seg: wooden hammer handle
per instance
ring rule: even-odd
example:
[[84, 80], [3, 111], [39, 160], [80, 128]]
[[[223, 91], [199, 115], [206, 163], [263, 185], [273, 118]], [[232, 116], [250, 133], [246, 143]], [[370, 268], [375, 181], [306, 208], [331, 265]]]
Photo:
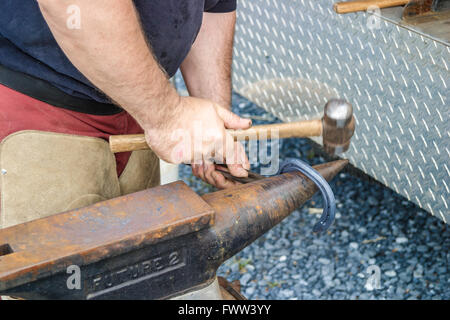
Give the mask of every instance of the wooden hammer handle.
[[[226, 130], [237, 140], [258, 140], [266, 138], [270, 139], [274, 137], [282, 138], [320, 136], [322, 133], [322, 122], [321, 118], [316, 120], [310, 120], [295, 122], [264, 125], [256, 126], [246, 130]], [[110, 148], [113, 153], [124, 152], [148, 149], [149, 148], [143, 134], [135, 134], [133, 135], [121, 135], [109, 136]]]
[[236, 140], [255, 140], [277, 138], [303, 137], [318, 136], [322, 135], [322, 120], [316, 119], [318, 120], [308, 120], [286, 123], [280, 123], [254, 126], [246, 130], [227, 130], [234, 138]]
[[405, 5], [410, 1], [408, 0], [360, 0], [356, 1], [339, 2], [334, 4], [333, 9], [338, 13], [348, 13], [367, 10], [371, 6], [376, 6], [380, 8], [384, 8]]

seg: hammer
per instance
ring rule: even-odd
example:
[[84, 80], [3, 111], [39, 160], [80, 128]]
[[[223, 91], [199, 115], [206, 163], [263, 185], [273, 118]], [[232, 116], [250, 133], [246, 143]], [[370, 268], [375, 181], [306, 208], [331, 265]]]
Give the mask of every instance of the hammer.
[[[341, 99], [332, 99], [325, 105], [323, 118], [312, 120], [306, 120], [295, 122], [253, 126], [252, 128], [245, 130], [227, 130], [236, 140], [247, 140], [262, 139], [281, 138], [323, 136], [323, 145], [326, 152], [332, 154], [339, 154], [348, 150], [350, 144], [350, 140], [353, 135], [355, 128], [355, 122], [352, 105], [346, 101]], [[144, 134], [135, 134], [133, 135], [114, 135], [109, 137], [110, 149], [114, 153], [148, 149]]]

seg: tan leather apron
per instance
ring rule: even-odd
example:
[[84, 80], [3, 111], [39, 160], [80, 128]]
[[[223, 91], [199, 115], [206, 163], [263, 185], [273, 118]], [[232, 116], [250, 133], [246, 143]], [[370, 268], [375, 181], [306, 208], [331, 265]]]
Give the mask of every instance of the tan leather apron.
[[90, 205], [97, 202], [159, 185], [160, 180], [159, 167], [159, 158], [150, 150], [145, 150], [133, 152], [126, 167], [120, 177], [117, 176], [115, 157], [109, 148], [108, 141], [98, 138], [38, 131], [20, 131], [6, 137], [0, 144], [0, 229], [69, 210]]

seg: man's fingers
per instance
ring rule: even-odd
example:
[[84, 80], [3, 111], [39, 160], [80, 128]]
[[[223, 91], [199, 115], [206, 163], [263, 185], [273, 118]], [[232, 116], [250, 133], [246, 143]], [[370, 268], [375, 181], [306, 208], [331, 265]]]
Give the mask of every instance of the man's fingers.
[[230, 174], [236, 177], [240, 177], [243, 178], [248, 177], [248, 172], [239, 164], [227, 164], [227, 168], [228, 168]]
[[220, 189], [225, 189], [233, 187], [239, 184], [240, 183], [230, 180], [226, 179], [222, 174], [217, 171], [213, 171], [212, 174], [212, 176], [215, 182], [215, 186]]
[[[233, 137], [229, 133], [225, 133], [225, 155], [220, 155], [225, 159], [225, 163], [229, 170], [230, 174], [237, 177], [247, 177], [248, 173], [244, 166], [249, 168], [249, 163], [243, 147], [241, 143], [235, 143]], [[224, 152], [222, 149], [222, 153]]]
[[206, 162], [201, 165], [197, 164], [191, 165], [193, 174], [197, 177], [210, 184], [220, 189], [225, 189], [233, 187], [236, 185], [240, 184], [240, 183], [227, 179], [215, 169], [215, 164], [208, 162]]
[[226, 128], [229, 129], [247, 129], [251, 127], [252, 123], [251, 119], [246, 119], [242, 118], [228, 110], [222, 107], [218, 106], [217, 105], [216, 109], [219, 116], [223, 121]]
[[245, 151], [244, 147], [241, 143], [236, 141], [235, 144], [235, 149], [239, 158], [240, 159], [236, 162], [239, 164], [243, 164], [242, 165], [245, 170], [250, 170], [250, 163]]
[[[201, 155], [203, 159], [202, 164], [193, 165], [193, 174], [203, 180], [219, 188], [228, 188], [235, 185], [235, 182], [227, 179], [221, 174], [216, 171], [213, 162], [226, 164], [231, 175], [238, 177], [247, 177], [250, 166], [249, 161], [246, 155], [243, 145], [239, 142], [234, 141], [233, 136], [223, 128], [221, 136], [217, 131], [212, 133], [213, 141], [202, 141], [202, 150]], [[251, 120], [242, 118], [222, 107], [215, 105], [217, 114], [223, 122], [224, 127], [230, 129], [248, 129], [251, 125]]]
[[194, 175], [195, 176], [205, 181], [205, 178], [203, 168], [203, 164], [192, 164], [191, 167], [192, 167], [192, 171]]
[[199, 177], [198, 172], [198, 166], [200, 165], [192, 164], [191, 165], [192, 172], [194, 176]]
[[216, 184], [215, 180], [212, 175], [212, 174], [215, 170], [215, 165], [212, 163], [205, 162], [203, 166], [203, 174], [205, 178], [205, 180], [204, 181], [214, 186], [218, 187]]

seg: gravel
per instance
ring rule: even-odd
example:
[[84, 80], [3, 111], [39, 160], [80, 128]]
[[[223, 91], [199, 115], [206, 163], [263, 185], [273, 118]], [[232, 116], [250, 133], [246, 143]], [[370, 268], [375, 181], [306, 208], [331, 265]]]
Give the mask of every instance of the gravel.
[[[321, 197], [317, 194], [285, 220], [221, 266], [217, 273], [231, 281], [239, 279], [245, 296], [251, 299], [450, 299], [450, 231], [446, 224], [394, 192], [378, 183], [343, 172], [330, 183], [337, 200], [337, 215], [333, 226], [323, 234], [312, 234], [312, 228], [318, 218], [318, 214], [309, 213], [321, 207]], [[280, 142], [280, 158], [297, 157], [314, 165], [327, 161], [317, 155], [307, 139], [286, 139]], [[274, 117], [237, 94], [233, 94], [233, 111], [243, 116], [252, 116], [254, 124], [280, 122]], [[215, 189], [191, 175], [189, 166], [180, 166], [180, 177], [199, 193], [211, 192]], [[258, 172], [259, 164], [252, 165], [252, 170]]]

